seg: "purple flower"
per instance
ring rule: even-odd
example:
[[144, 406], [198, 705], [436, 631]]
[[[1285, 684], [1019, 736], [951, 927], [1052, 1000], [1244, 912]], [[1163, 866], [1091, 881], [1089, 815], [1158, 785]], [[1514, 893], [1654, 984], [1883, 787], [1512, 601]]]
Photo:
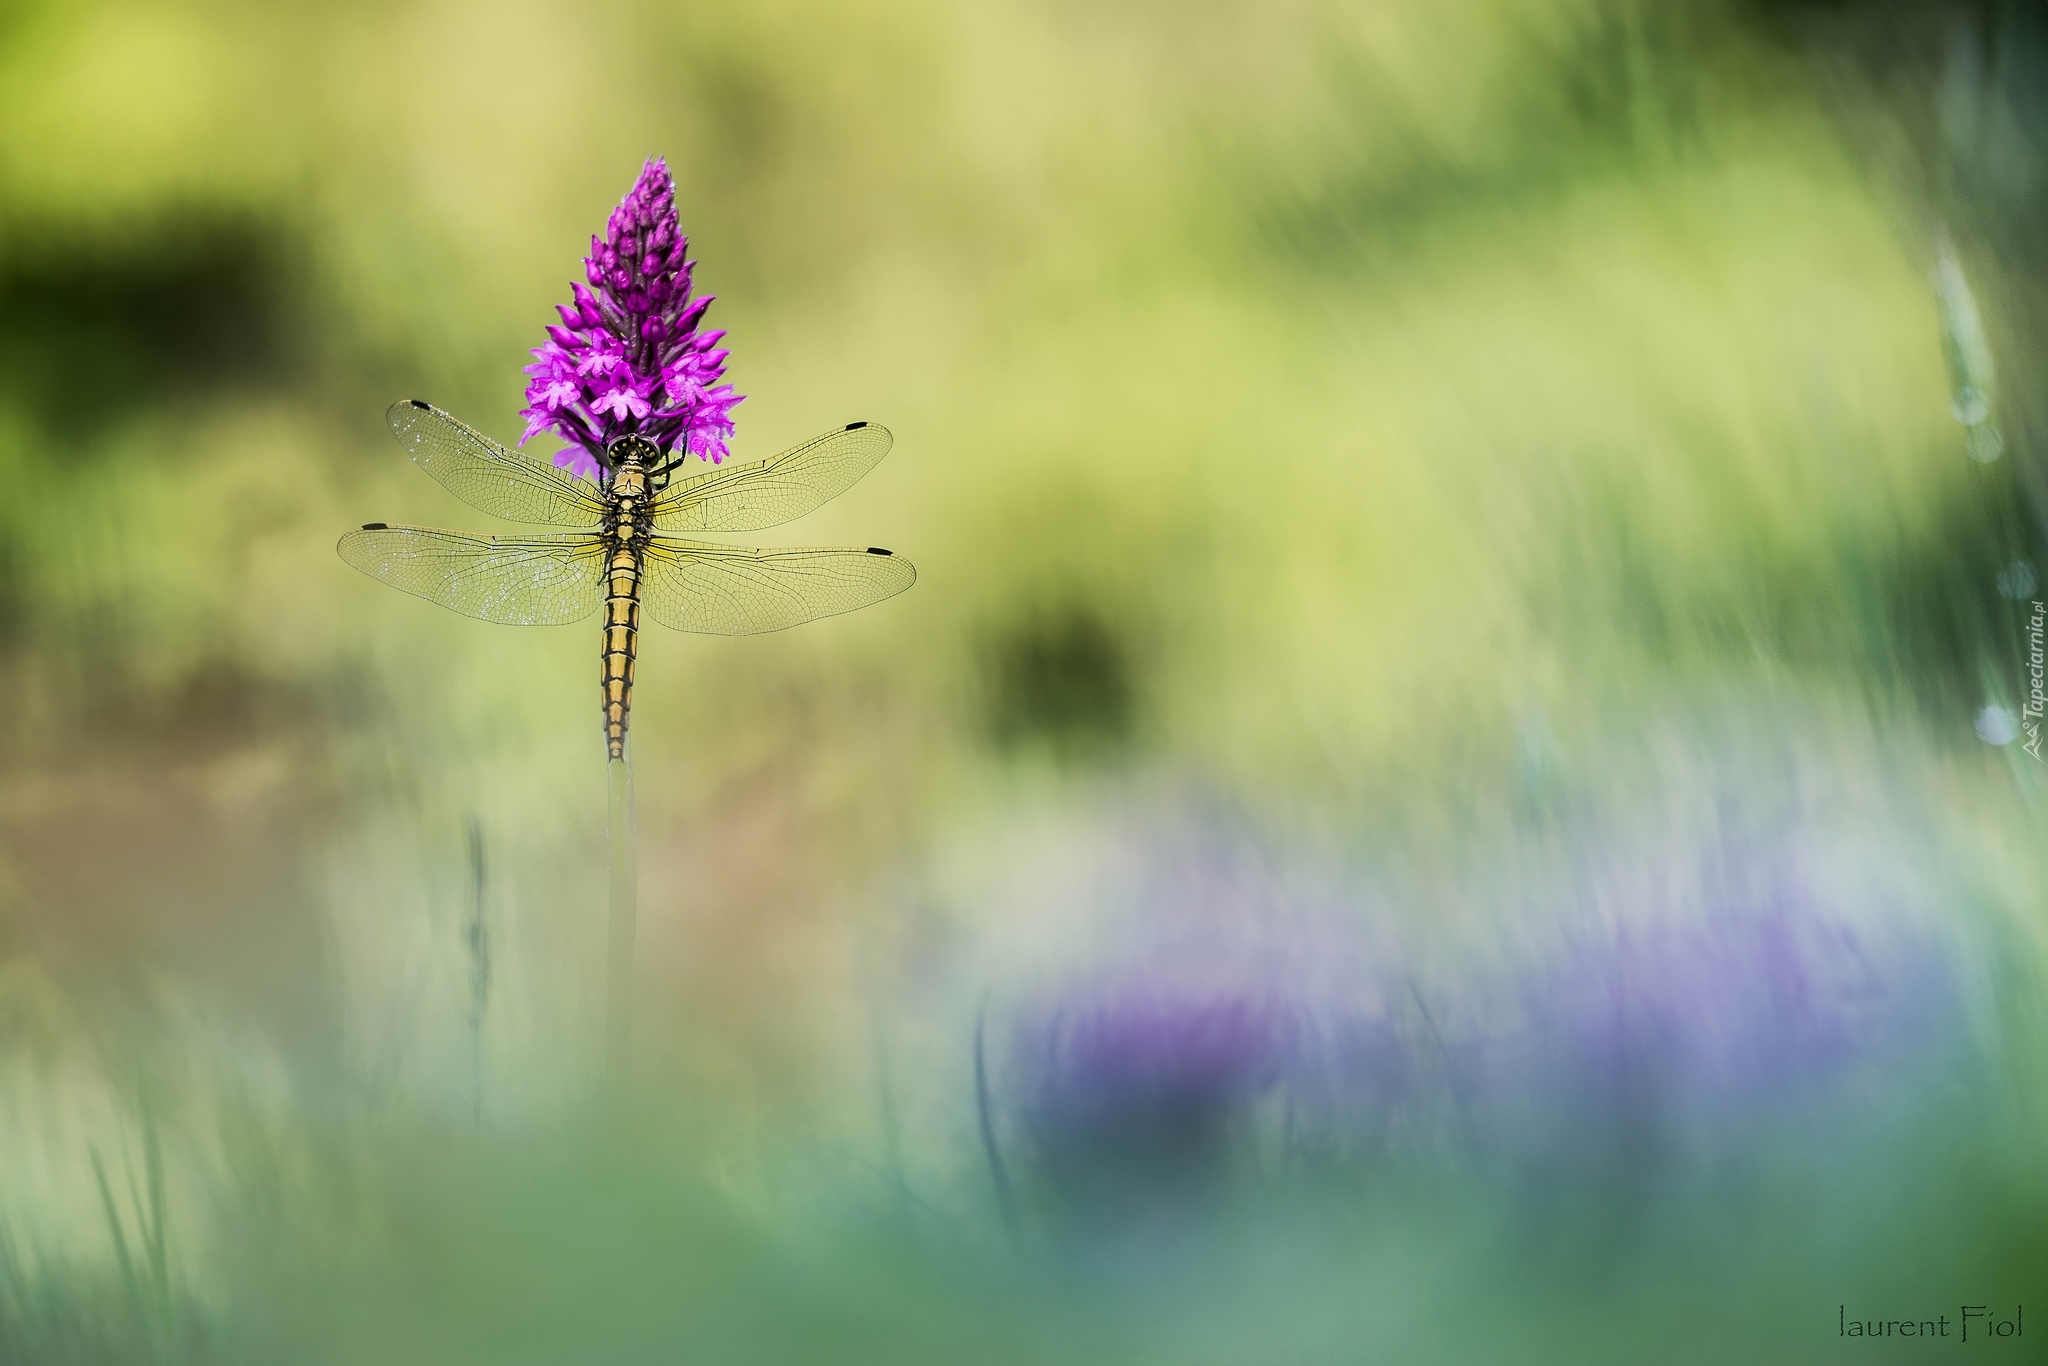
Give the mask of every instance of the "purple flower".
[[1226, 977], [1206, 981], [1132, 973], [1073, 992], [1020, 1028], [1021, 1127], [1031, 1154], [1049, 1176], [1093, 1186], [1107, 1183], [1156, 1185], [1201, 1177], [1219, 1165], [1246, 1110], [1282, 1079], [1290, 1054], [1294, 1027], [1277, 994], [1260, 984]]
[[1955, 1026], [1955, 1002], [1947, 955], [1933, 936], [1895, 919], [1861, 893], [1840, 905], [1820, 885], [1800, 847], [1788, 842], [1731, 840], [1682, 877], [1624, 878], [1581, 890], [1591, 902], [1629, 910], [1613, 922], [1572, 936], [1521, 993], [1525, 1022], [1519, 1043], [1500, 1056], [1497, 1120], [1535, 1146], [1540, 1161], [1599, 1172], [1611, 1184], [1628, 1176], [1656, 1180], [1683, 1160], [1742, 1150], [1765, 1119], [1830, 1114], [1834, 1100], [1856, 1101], [1858, 1075], [1892, 1076]]
[[1410, 973], [1380, 910], [1380, 896], [1310, 849], [1255, 829], [1233, 806], [1198, 792], [1170, 793], [1157, 807], [1120, 808], [1030, 851], [993, 897], [1022, 938], [1001, 954], [1006, 983], [976, 1082], [981, 1135], [999, 1194], [1015, 1169], [1024, 1191], [1046, 1197], [1055, 1218], [1076, 1216], [1088, 1227], [1160, 1228], [1272, 1176], [1300, 1155], [1320, 1158], [1427, 1139], [1442, 1123], [1429, 1090], [1442, 1051], [1411, 1005]]
[[1171, 809], [1160, 818], [1123, 822], [1075, 863], [1036, 861], [1017, 888], [1032, 902], [1056, 901], [1078, 936], [1038, 965], [1006, 1010], [992, 1057], [994, 1083], [986, 1101], [1001, 1117], [985, 1139], [1016, 1163], [1030, 1188], [1091, 1227], [1148, 1227], [1192, 1213], [1258, 1165], [1307, 1022], [1292, 941], [1259, 850], [1226, 819]]
[[599, 481], [609, 443], [629, 433], [648, 438], [664, 453], [678, 448], [716, 463], [725, 457], [734, 428], [730, 411], [743, 397], [721, 381], [729, 352], [718, 347], [723, 332], [697, 330], [713, 296], [690, 298], [693, 268], [674, 204], [674, 185], [663, 158], [652, 158], [610, 218], [603, 239], [594, 237], [585, 264], [588, 285], [572, 284], [572, 303], [557, 306], [561, 322], [550, 326], [528, 374], [525, 441], [549, 430], [571, 443], [555, 455], [556, 465]]
[[[1182, 1216], [1221, 1207], [1276, 1173], [1323, 1174], [1451, 1159], [1537, 1198], [1603, 1193], [1626, 1212], [1762, 1154], [1833, 1151], [1963, 1045], [1955, 952], [1927, 920], [1931, 900], [1908, 860], [1872, 868], [1866, 845], [1794, 817], [1749, 837], [1733, 805], [1712, 837], [1597, 825], [1541, 835], [1570, 842], [1566, 859], [1517, 861], [1511, 887], [1426, 861], [1412, 878], [1281, 844], [1199, 811], [1097, 821], [1061, 850], [1036, 849], [1000, 902], [1005, 923], [1071, 927], [1031, 955], [1012, 949], [1002, 960], [1014, 984], [975, 1072], [979, 1124], [999, 1201], [1015, 1212], [1013, 1190], [1050, 1197], [1043, 1210], [1082, 1229], [1171, 1230]], [[1423, 921], [1432, 891], [1473, 908], [1469, 932]], [[1504, 896], [1514, 909], [1497, 922], [1477, 909]]]

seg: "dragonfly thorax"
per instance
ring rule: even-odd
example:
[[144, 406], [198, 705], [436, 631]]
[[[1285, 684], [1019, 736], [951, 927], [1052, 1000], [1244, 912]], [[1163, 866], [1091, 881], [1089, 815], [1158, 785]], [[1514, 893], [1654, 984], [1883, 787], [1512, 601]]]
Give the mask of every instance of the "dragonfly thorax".
[[659, 458], [659, 449], [644, 437], [628, 436], [613, 442], [607, 452], [611, 467], [606, 489], [610, 510], [607, 524], [630, 539], [633, 530], [647, 518], [649, 493], [649, 461]]

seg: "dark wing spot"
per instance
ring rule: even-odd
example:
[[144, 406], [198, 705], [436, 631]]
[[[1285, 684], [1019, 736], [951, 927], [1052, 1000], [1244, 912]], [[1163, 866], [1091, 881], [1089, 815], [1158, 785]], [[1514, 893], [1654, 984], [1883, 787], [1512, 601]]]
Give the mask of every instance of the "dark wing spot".
[[892, 556], [892, 552], [886, 549], [875, 547], [867, 547], [867, 553], [875, 555], [886, 556]]
[[425, 401], [416, 398], [409, 401], [411, 405], [422, 410], [431, 411], [431, 405]]
[[865, 420], [848, 424], [845, 430], [851, 431], [863, 428], [869, 425]]
[[388, 524], [377, 522], [363, 524], [361, 530], [377, 530], [388, 529]]

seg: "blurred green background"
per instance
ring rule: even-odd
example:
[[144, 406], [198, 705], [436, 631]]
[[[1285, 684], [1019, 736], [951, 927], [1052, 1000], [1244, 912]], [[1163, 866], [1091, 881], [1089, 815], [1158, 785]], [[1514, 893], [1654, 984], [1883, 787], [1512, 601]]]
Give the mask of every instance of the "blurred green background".
[[[2039, 527], [2044, 32], [2027, 6], [1468, 0], [613, 5], [84, 3], [0, 4], [0, 1087], [0, 1361], [1188, 1361], [1835, 1360], [1838, 1303], [1884, 1314], [2023, 1297], [2041, 1284], [2041, 767], [1997, 728], [2021, 709]], [[1585, 854], [1792, 828], [1853, 913], [1882, 900], [1956, 962], [1953, 1054], [1878, 1074], [1869, 1103], [1815, 1140], [1757, 1139], [1629, 1233], [1546, 1214], [1436, 1142], [1259, 1185], [1164, 1257], [1079, 1253], [1003, 1190], [978, 1031], [1038, 982], [1099, 959], [1099, 919], [1060, 871], [1198, 809], [1354, 889], [1335, 898], [1401, 944], [1415, 1001], [1470, 992], [1585, 905]], [[495, 530], [412, 468], [383, 426], [384, 405], [416, 394], [509, 441], [528, 357], [606, 215], [650, 154], [665, 154], [738, 388], [741, 460], [861, 418], [896, 432], [890, 459], [785, 541], [890, 545], [920, 568], [915, 590], [878, 608], [769, 638], [643, 637], [635, 723], [641, 848], [640, 1059], [625, 1111], [600, 1103], [605, 834], [594, 629], [493, 628], [387, 591], [336, 559], [336, 535], [368, 519]], [[1560, 1208], [1594, 1207], [1624, 1177], [1600, 1171]]]

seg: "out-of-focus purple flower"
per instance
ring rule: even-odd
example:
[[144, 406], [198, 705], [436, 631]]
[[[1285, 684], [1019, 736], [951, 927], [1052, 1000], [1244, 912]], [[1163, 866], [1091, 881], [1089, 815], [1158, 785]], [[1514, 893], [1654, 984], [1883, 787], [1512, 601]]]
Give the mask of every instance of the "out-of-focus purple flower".
[[[1617, 832], [1616, 823], [1538, 833], [1536, 851], [1568, 857], [1519, 861], [1506, 888], [1435, 863], [1407, 881], [1262, 840], [1229, 821], [1173, 809], [1156, 821], [1102, 820], [1075, 837], [1067, 862], [1038, 849], [1014, 883], [1003, 924], [1074, 923], [1065, 947], [1006, 988], [980, 1121], [1000, 1201], [1025, 1188], [1055, 1196], [1051, 1208], [1124, 1228], [1154, 1231], [1243, 1176], [1341, 1174], [1375, 1165], [1456, 1162], [1537, 1195], [1555, 1189], [1586, 1209], [1629, 1210], [1757, 1154], [1832, 1151], [1966, 1039], [1955, 962], [1928, 920], [1909, 860], [1874, 859], [1866, 842], [1793, 819], [1764, 835]], [[1470, 917], [1429, 923], [1420, 911], [1439, 883]]]
[[716, 463], [725, 457], [734, 428], [730, 412], [743, 397], [721, 381], [729, 352], [718, 347], [724, 332], [697, 330], [713, 297], [690, 298], [693, 269], [674, 203], [674, 186], [664, 159], [650, 158], [585, 259], [587, 284], [572, 284], [572, 303], [558, 306], [561, 323], [547, 327], [547, 341], [535, 351], [522, 415], [528, 422], [521, 444], [547, 430], [572, 443], [556, 454], [554, 463], [593, 480], [600, 479], [608, 444], [629, 433], [648, 438], [664, 453], [678, 447]]
[[1523, 994], [1525, 1017], [1520, 1038], [1498, 1058], [1490, 1098], [1494, 1117], [1536, 1144], [1545, 1160], [1580, 1165], [1609, 1183], [1662, 1174], [1675, 1162], [1744, 1143], [1760, 1119], [1822, 1109], [1865, 1067], [1891, 1073], [1953, 1021], [1955, 997], [1946, 958], [1929, 936], [1887, 925], [1882, 906], [1838, 906], [1811, 883], [1792, 847], [1762, 842], [1718, 849], [1687, 879], [1652, 876], [1597, 890], [1596, 899], [1624, 905], [1625, 915], [1567, 938], [1552, 962], [1534, 973]]
[[1019, 1029], [1020, 1126], [1030, 1155], [1048, 1177], [1096, 1191], [1105, 1186], [1152, 1189], [1201, 1181], [1224, 1161], [1247, 1110], [1282, 1079], [1292, 1053], [1294, 1023], [1277, 993], [1264, 984], [1226, 979], [1184, 980], [1132, 972], [1073, 990]]
[[1033, 856], [1007, 891], [1019, 925], [1071, 924], [1060, 946], [1006, 956], [1009, 971], [1051, 950], [1006, 990], [983, 1123], [992, 1166], [1011, 1165], [1063, 1209], [1144, 1227], [1195, 1209], [1242, 1178], [1429, 1135], [1442, 1126], [1429, 1086], [1442, 1065], [1416, 1009], [1401, 958], [1361, 889], [1325, 859], [1278, 845], [1228, 808], [1195, 795], [1148, 812], [1121, 811], [1089, 825], [1085, 837]]

